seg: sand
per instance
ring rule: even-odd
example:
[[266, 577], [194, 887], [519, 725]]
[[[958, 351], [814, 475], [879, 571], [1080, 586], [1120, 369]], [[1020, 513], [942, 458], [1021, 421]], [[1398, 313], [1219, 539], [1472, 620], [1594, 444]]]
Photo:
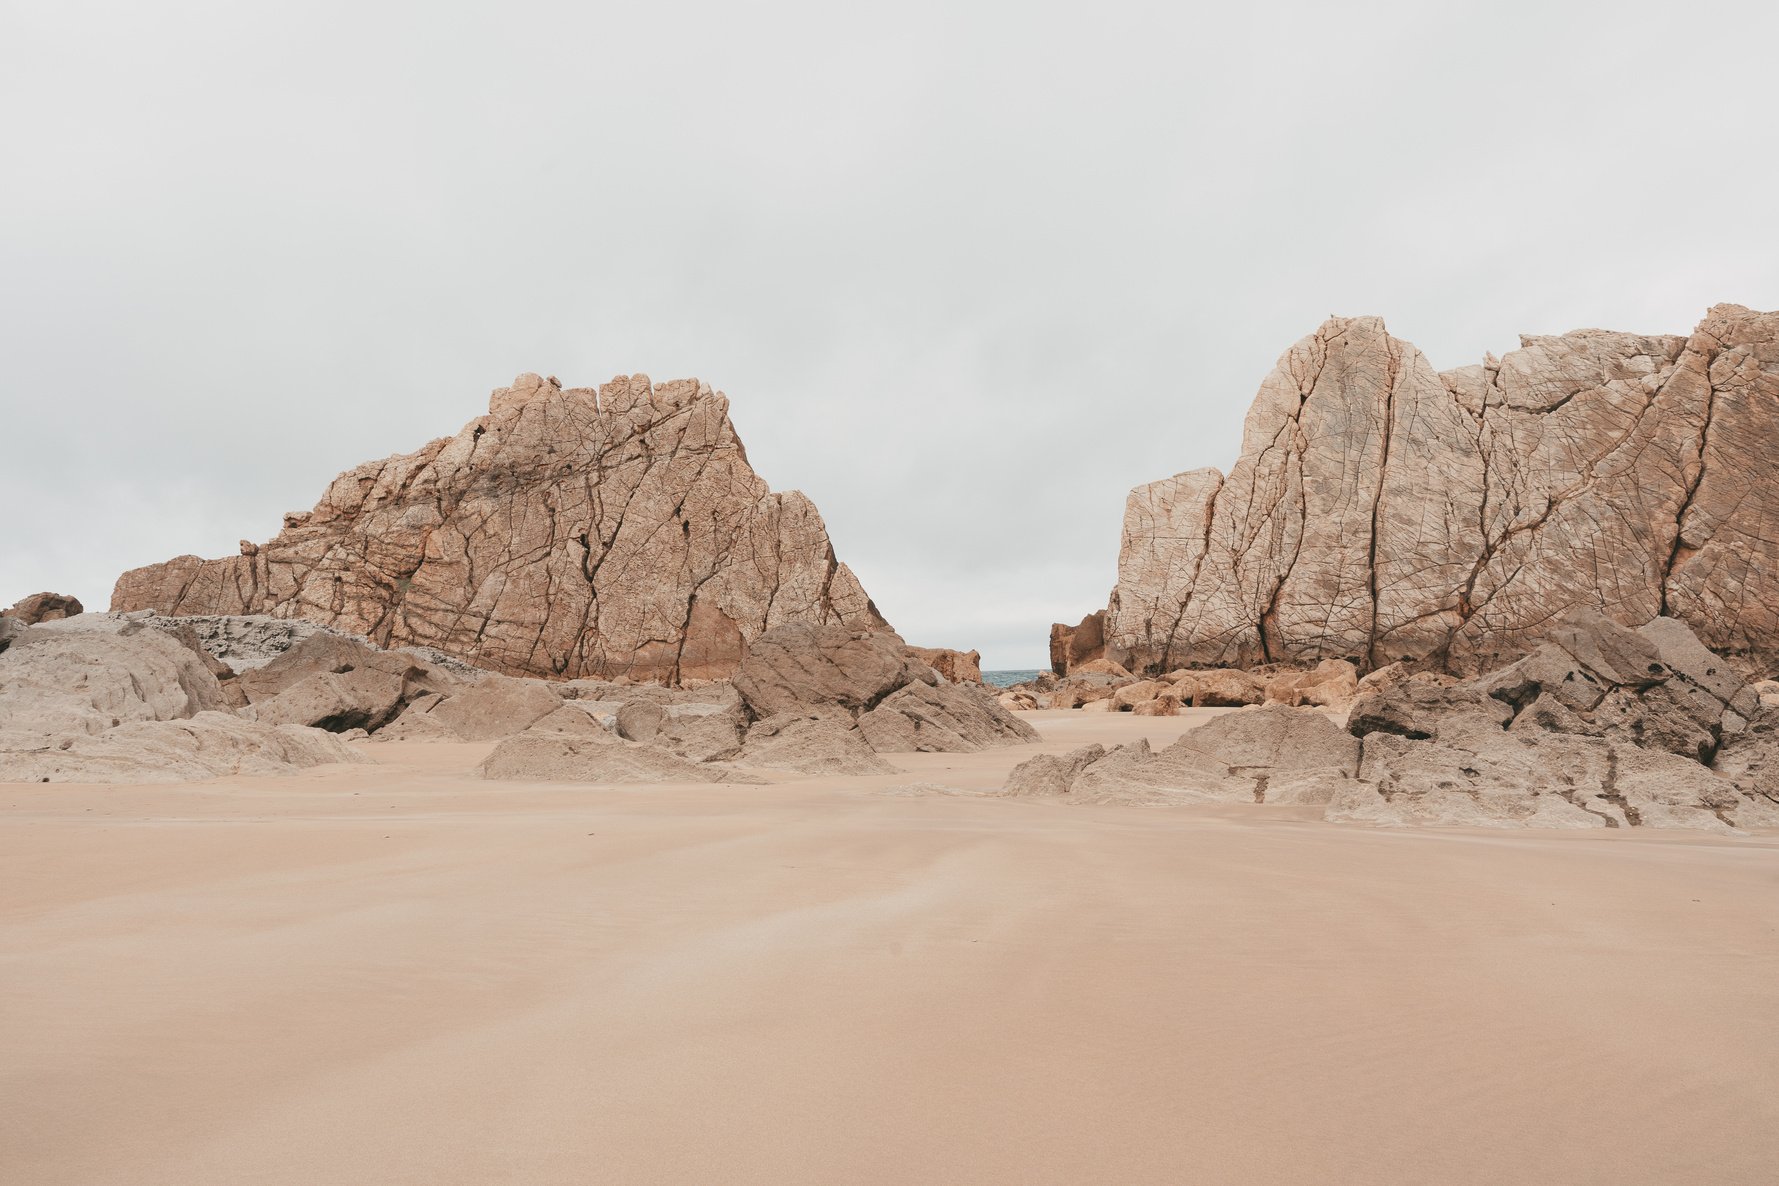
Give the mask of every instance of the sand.
[[489, 745], [367, 744], [381, 765], [167, 787], [0, 786], [0, 1180], [10, 1184], [621, 1183], [1770, 1183], [1779, 1177], [1779, 838], [1636, 832], [1385, 831], [1325, 824], [1289, 807], [1114, 808], [882, 790], [911, 782], [984, 789], [1032, 751], [1144, 736], [1165, 745], [1192, 720], [1033, 713], [1046, 742], [982, 755], [897, 755], [901, 776], [622, 789], [483, 783], [468, 776]]

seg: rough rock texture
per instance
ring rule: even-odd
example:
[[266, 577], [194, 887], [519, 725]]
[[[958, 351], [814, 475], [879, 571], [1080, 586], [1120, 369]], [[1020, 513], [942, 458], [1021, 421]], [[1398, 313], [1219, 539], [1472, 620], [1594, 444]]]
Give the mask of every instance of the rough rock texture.
[[75, 628], [76, 619], [32, 627], [0, 656], [0, 733], [97, 735], [127, 722], [176, 720], [229, 707], [217, 680], [197, 653], [163, 632], [132, 623], [116, 630]]
[[47, 621], [59, 620], [81, 614], [84, 607], [76, 597], [47, 592], [41, 592], [21, 599], [9, 608], [0, 611], [0, 617], [10, 617], [29, 625]]
[[228, 711], [234, 704], [190, 631], [102, 615], [85, 615], [29, 626], [0, 657], [0, 781], [144, 782], [207, 778], [232, 774], [272, 774], [327, 763], [363, 760], [336, 739], [311, 729], [245, 721]]
[[910, 683], [884, 698], [877, 706], [857, 718], [857, 728], [872, 749], [880, 753], [909, 752], [976, 752], [993, 747], [1034, 742], [1040, 737], [1030, 725], [1010, 715], [986, 689], [968, 685]]
[[112, 597], [113, 610], [153, 609], [176, 615], [268, 615], [314, 621], [388, 646], [429, 645], [502, 673], [563, 678], [620, 674], [671, 681], [728, 676], [740, 662], [746, 645], [771, 627], [796, 622], [882, 628], [883, 621], [851, 572], [837, 561], [818, 512], [800, 492], [773, 494], [751, 468], [729, 420], [726, 398], [693, 379], [654, 385], [644, 376], [615, 379], [595, 392], [525, 375], [491, 397], [489, 414], [411, 454], [368, 463], [338, 477], [311, 512], [287, 515], [284, 530], [270, 542], [217, 561], [188, 556], [122, 574]]
[[791, 770], [809, 774], [846, 775], [872, 775], [898, 772], [898, 768], [879, 758], [858, 729], [843, 717], [787, 712], [756, 722], [747, 730], [745, 743], [737, 760], [745, 765]]
[[895, 690], [912, 683], [933, 683], [937, 678], [931, 668], [913, 656], [899, 637], [888, 630], [854, 630], [837, 626], [794, 625], [777, 629], [755, 641], [733, 679], [734, 685], [756, 720], [787, 712], [840, 712], [851, 716], [871, 708]]
[[909, 647], [909, 649], [916, 658], [932, 667], [944, 680], [954, 683], [983, 684], [980, 666], [980, 653], [974, 650], [967, 652], [944, 648]]
[[1595, 614], [1579, 614], [1545, 632], [1549, 641], [1503, 669], [1452, 686], [1412, 678], [1360, 697], [1349, 716], [1348, 731], [1363, 739], [1359, 783], [1340, 789], [1326, 818], [1395, 824], [1588, 827], [1656, 826], [1710, 829], [1779, 826], [1779, 800], [1764, 787], [1759, 772], [1765, 714], [1752, 691], [1677, 619], [1657, 619], [1634, 631]]
[[1628, 626], [1662, 615], [1677, 618], [1744, 669], [1771, 669], [1779, 657], [1779, 492], [1768, 469], [1779, 452], [1779, 315], [1720, 304], [1689, 337], [1583, 331], [1527, 339], [1505, 357], [1441, 374], [1376, 318], [1333, 318], [1282, 356], [1248, 415], [1241, 457], [1228, 476], [1200, 469], [1137, 488], [1127, 502], [1119, 570], [1105, 625], [1108, 653], [1152, 673], [1182, 666], [1349, 659], [1365, 671], [1402, 658], [1431, 658], [1461, 674], [1481, 671], [1529, 650], [1547, 622], [1574, 607], [1593, 606]]
[[1327, 803], [1358, 770], [1361, 745], [1323, 713], [1284, 706], [1269, 706], [1224, 714], [1181, 736], [1174, 744], [1155, 754], [1144, 740], [1107, 751], [1095, 744], [1063, 756], [1040, 755], [1013, 769], [1002, 792], [1009, 795], [1068, 796], [1072, 802], [1140, 804], [1227, 802], [1311, 805]]

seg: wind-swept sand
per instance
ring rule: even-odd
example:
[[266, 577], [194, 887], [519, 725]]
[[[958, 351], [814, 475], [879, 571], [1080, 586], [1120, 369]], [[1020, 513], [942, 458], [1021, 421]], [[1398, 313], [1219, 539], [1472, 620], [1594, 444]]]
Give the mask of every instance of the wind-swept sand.
[[894, 756], [908, 776], [620, 789], [482, 783], [467, 776], [489, 745], [369, 744], [381, 767], [333, 767], [294, 777], [144, 788], [0, 787], [0, 1182], [26, 1184], [602, 1183], [1771, 1182], [1779, 1178], [1779, 837], [1709, 838], [1687, 833], [1380, 831], [1323, 824], [1286, 808], [1100, 808], [963, 796], [883, 794], [882, 788], [919, 781], [987, 788], [1030, 752], [1144, 735], [1164, 744], [1192, 720], [1036, 713], [1046, 743], [980, 755]]

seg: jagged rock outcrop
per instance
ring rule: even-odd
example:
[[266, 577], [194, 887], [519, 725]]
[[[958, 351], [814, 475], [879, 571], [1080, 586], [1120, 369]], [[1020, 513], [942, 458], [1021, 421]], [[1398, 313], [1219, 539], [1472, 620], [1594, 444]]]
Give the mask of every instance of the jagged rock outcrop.
[[212, 561], [186, 556], [122, 574], [112, 597], [113, 611], [151, 609], [174, 615], [254, 615], [304, 619], [368, 638], [381, 647], [431, 646], [500, 673], [565, 679], [620, 675], [671, 682], [730, 675], [751, 639], [787, 622], [882, 628], [884, 623], [851, 571], [837, 561], [816, 507], [799, 492], [773, 494], [752, 469], [730, 422], [726, 398], [694, 379], [655, 385], [639, 374], [592, 389], [564, 389], [554, 380], [525, 375], [491, 396], [489, 414], [411, 454], [370, 462], [337, 477], [312, 512], [286, 515], [284, 531], [263, 546], [244, 542], [240, 555]]
[[1116, 588], [1106, 615], [1106, 653], [1150, 674], [1179, 667], [1349, 659], [1366, 671], [1400, 659], [1429, 659], [1458, 673], [1481, 671], [1530, 649], [1545, 624], [1576, 607], [1595, 607], [1627, 626], [1665, 615], [1684, 621], [1709, 647], [1751, 670], [1779, 659], [1779, 489], [1766, 470], [1779, 451], [1779, 315], [1719, 304], [1689, 337], [1584, 331], [1523, 339], [1520, 350], [1441, 374], [1411, 345], [1390, 336], [1378, 318], [1334, 318], [1286, 352], [1264, 383], [1247, 419], [1241, 456], [1227, 477], [1212, 469], [1193, 471], [1134, 489], [1127, 504]]
[[85, 611], [82, 603], [75, 597], [48, 592], [41, 592], [21, 599], [10, 607], [0, 611], [0, 616], [16, 619], [26, 625], [32, 625], [47, 621], [59, 620], [78, 615]]

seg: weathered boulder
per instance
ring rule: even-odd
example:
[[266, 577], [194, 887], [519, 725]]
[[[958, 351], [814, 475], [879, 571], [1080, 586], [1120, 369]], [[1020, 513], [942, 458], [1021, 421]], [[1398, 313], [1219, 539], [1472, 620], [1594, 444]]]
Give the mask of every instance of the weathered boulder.
[[234, 775], [279, 775], [319, 765], [367, 761], [337, 737], [326, 732], [292, 725], [274, 726], [246, 721], [230, 713], [205, 710], [185, 719], [135, 719], [100, 733], [24, 734], [0, 730], [0, 782], [146, 783], [195, 780]]
[[1346, 659], [1325, 659], [1310, 671], [1280, 672], [1265, 680], [1265, 703], [1292, 706], [1305, 705], [1343, 709], [1348, 707], [1360, 692], [1360, 681], [1356, 667]]
[[1105, 627], [1106, 615], [1104, 610], [1088, 614], [1077, 626], [1071, 627], [1063, 623], [1052, 624], [1049, 649], [1052, 672], [1058, 675], [1067, 675], [1081, 664], [1103, 657], [1105, 653]]
[[1074, 802], [1137, 804], [1225, 802], [1313, 805], [1329, 802], [1340, 785], [1356, 776], [1361, 744], [1320, 711], [1282, 706], [1269, 706], [1219, 715], [1156, 754], [1144, 740], [1107, 750], [1095, 744], [1064, 756], [1040, 755], [1013, 769], [1002, 792], [1011, 795], [1067, 796]]
[[873, 707], [892, 692], [911, 683], [934, 683], [937, 678], [931, 668], [914, 657], [899, 637], [887, 630], [854, 630], [846, 627], [799, 624], [773, 629], [754, 641], [734, 678], [733, 685], [756, 720], [788, 712], [840, 713], [851, 717]]
[[857, 718], [857, 728], [871, 748], [879, 753], [914, 752], [976, 752], [993, 747], [1038, 741], [1038, 732], [1006, 711], [985, 688], [969, 685], [909, 683]]
[[743, 746], [736, 760], [743, 765], [796, 771], [809, 774], [834, 775], [869, 775], [895, 773], [900, 769], [879, 757], [861, 733], [847, 718], [801, 712], [786, 712], [758, 721], [748, 728]]
[[1009, 796], [1034, 797], [1055, 797], [1068, 794], [1079, 775], [1107, 752], [1104, 746], [1094, 743], [1062, 755], [1038, 754], [1017, 765], [1009, 772], [1001, 792]]
[[[1265, 683], [1257, 677], [1238, 669], [1214, 669], [1192, 672], [1190, 679], [1193, 705], [1199, 707], [1238, 707], [1263, 703], [1266, 693]], [[1175, 686], [1184, 689], [1185, 680]]]
[[1555, 337], [1529, 337], [1505, 357], [1441, 374], [1373, 317], [1332, 319], [1281, 357], [1248, 414], [1241, 456], [1227, 480], [1214, 469], [1188, 472], [1134, 489], [1126, 506], [1118, 578], [1104, 625], [1107, 653], [1147, 672], [1189, 665], [1291, 663], [1355, 657], [1368, 669], [1403, 659], [1429, 659], [1464, 674], [1486, 670], [1536, 647], [1553, 615], [1589, 605], [1627, 626], [1661, 616], [1682, 620], [1710, 647], [1744, 668], [1779, 662], [1779, 490], [1766, 471], [1779, 449], [1779, 315], [1719, 304], [1688, 338], [1583, 330]]
[[82, 603], [76, 597], [48, 592], [41, 592], [21, 599], [10, 607], [0, 611], [0, 617], [12, 618], [25, 625], [34, 625], [42, 622], [60, 620], [83, 613]]
[[967, 652], [943, 648], [909, 647], [910, 651], [920, 660], [930, 666], [947, 682], [957, 683], [983, 684], [980, 666], [980, 653], [973, 650]]
[[1139, 680], [1116, 688], [1112, 698], [1114, 711], [1130, 711], [1139, 705], [1152, 700], [1164, 691], [1172, 690], [1173, 685], [1161, 680]]
[[483, 741], [508, 738], [524, 732], [563, 706], [564, 702], [553, 686], [543, 681], [488, 675], [478, 682], [443, 698], [427, 710], [427, 715], [464, 741]]
[[112, 608], [189, 615], [268, 615], [307, 619], [390, 646], [434, 646], [501, 673], [566, 678], [621, 674], [670, 681], [729, 676], [749, 644], [772, 627], [797, 622], [883, 629], [884, 623], [851, 572], [837, 560], [814, 504], [797, 492], [774, 494], [752, 470], [728, 417], [728, 400], [695, 379], [655, 385], [642, 375], [617, 379], [594, 392], [528, 374], [492, 394], [488, 414], [411, 454], [369, 463], [336, 478], [313, 511], [290, 515], [276, 538], [218, 561], [185, 556], [123, 574], [112, 596]]
[[135, 623], [86, 623], [77, 618], [32, 626], [0, 656], [0, 731], [45, 735], [98, 734], [127, 722], [181, 719], [230, 707], [218, 682], [199, 655], [170, 635]]
[[355, 729], [372, 732], [391, 722], [404, 707], [404, 682], [401, 676], [368, 668], [339, 673], [321, 672], [305, 677], [276, 694], [255, 701], [250, 711], [253, 719], [264, 724], [294, 724], [340, 733]]
[[1359, 783], [1343, 788], [1325, 818], [1385, 824], [1570, 827], [1658, 826], [1718, 830], [1735, 825], [1744, 802], [1731, 782], [1682, 757], [1598, 738], [1478, 730], [1457, 741], [1416, 741], [1381, 733], [1365, 737]]

